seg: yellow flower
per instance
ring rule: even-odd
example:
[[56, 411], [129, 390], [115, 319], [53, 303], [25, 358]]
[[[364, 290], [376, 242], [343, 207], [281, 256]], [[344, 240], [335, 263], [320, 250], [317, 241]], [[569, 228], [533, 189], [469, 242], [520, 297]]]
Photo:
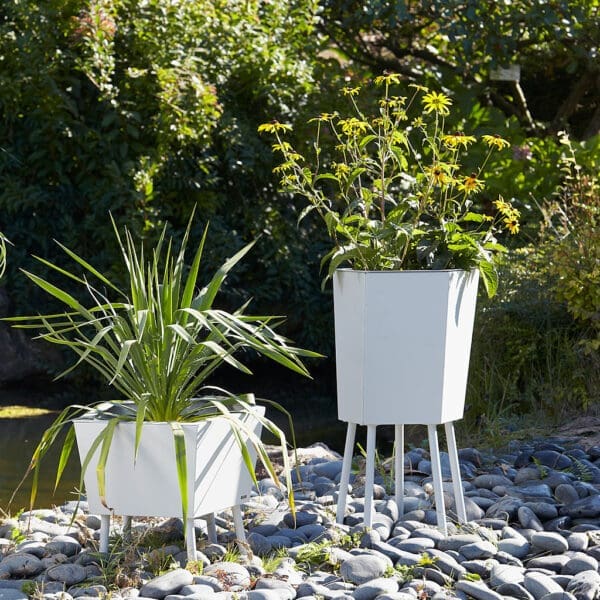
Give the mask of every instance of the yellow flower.
[[383, 75], [376, 77], [374, 81], [376, 85], [389, 84], [400, 84], [400, 75], [396, 73], [387, 73]]
[[447, 115], [451, 112], [448, 107], [452, 105], [452, 100], [444, 94], [433, 91], [423, 96], [423, 103], [425, 107], [425, 113], [428, 114], [432, 112], [436, 112], [443, 116]]
[[281, 123], [277, 121], [271, 121], [273, 122], [260, 124], [257, 131], [260, 132], [275, 133], [281, 131], [291, 131], [292, 129], [291, 125]]
[[330, 121], [337, 116], [338, 116], [338, 112], [330, 113], [324, 113], [326, 112], [322, 113], [317, 117], [311, 119], [307, 122], [328, 122]]
[[351, 96], [355, 96], [359, 94], [360, 92], [360, 87], [353, 87], [355, 88], [348, 87], [344, 87], [343, 89], [342, 87], [342, 92], [344, 95]]
[[483, 135], [482, 138], [487, 145], [492, 148], [494, 147], [499, 150], [510, 146], [510, 143], [506, 140], [502, 138], [498, 135]]
[[459, 190], [463, 191], [467, 194], [479, 191], [484, 188], [484, 182], [476, 177], [474, 173], [469, 176], [464, 177], [462, 181], [458, 185]]
[[368, 127], [368, 123], [364, 121], [360, 120], [355, 117], [352, 117], [348, 119], [340, 120], [339, 123], [344, 133], [349, 136], [362, 134], [366, 133]]
[[332, 165], [335, 171], [336, 177], [340, 178], [346, 175], [350, 172], [350, 168], [347, 164], [343, 163], [337, 163], [337, 162]]
[[516, 215], [515, 215], [504, 218], [504, 223], [507, 230], [513, 235], [518, 233], [520, 225]]
[[425, 169], [429, 174], [432, 180], [435, 185], [446, 185], [452, 182], [454, 180], [450, 174], [451, 170], [451, 166], [443, 163], [439, 163]]
[[454, 149], [461, 146], [464, 148], [467, 148], [469, 144], [475, 142], [476, 138], [473, 136], [468, 136], [461, 132], [458, 132], [454, 134], [444, 135], [442, 138], [443, 143], [449, 148]]
[[493, 202], [495, 207], [497, 208], [497, 210], [504, 214], [506, 214], [512, 208], [510, 204], [508, 203], [500, 196], [498, 199]]

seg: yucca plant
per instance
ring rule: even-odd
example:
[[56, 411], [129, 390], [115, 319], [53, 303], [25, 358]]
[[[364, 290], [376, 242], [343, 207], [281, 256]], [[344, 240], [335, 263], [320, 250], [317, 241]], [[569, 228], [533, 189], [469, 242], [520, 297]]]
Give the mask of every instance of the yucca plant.
[[[81, 490], [86, 469], [95, 452], [100, 449], [97, 471], [98, 487], [102, 503], [106, 504], [105, 468], [116, 426], [123, 421], [136, 422], [135, 453], [139, 448], [144, 422], [168, 422], [172, 429], [184, 521], [188, 514], [187, 496], [186, 451], [182, 423], [205, 421], [218, 417], [227, 418], [251, 476], [256, 480], [248, 444], [252, 444], [271, 477], [278, 481], [273, 465], [260, 439], [235, 414], [252, 411], [254, 395], [238, 395], [207, 385], [207, 380], [220, 365], [227, 364], [245, 373], [251, 370], [236, 355], [243, 350], [251, 350], [305, 376], [309, 375], [300, 357], [315, 357], [319, 355], [292, 346], [274, 330], [277, 317], [245, 315], [246, 304], [232, 313], [212, 307], [215, 297], [228, 273], [252, 247], [252, 242], [224, 262], [205, 287], [198, 290], [202, 253], [206, 237], [206, 229], [189, 268], [185, 259], [192, 221], [192, 216], [177, 254], [164, 229], [150, 257], [137, 248], [131, 234], [127, 229], [122, 237], [113, 221], [113, 226], [129, 279], [129, 289], [124, 291], [77, 254], [59, 243], [61, 248], [75, 264], [81, 275], [36, 257], [46, 267], [81, 286], [85, 301], [81, 301], [64, 289], [30, 272], [24, 272], [34, 283], [65, 306], [65, 312], [40, 316], [16, 317], [11, 319], [17, 327], [36, 329], [40, 339], [64, 346], [78, 355], [78, 360], [58, 377], [63, 376], [82, 363], [92, 365], [122, 398], [117, 401], [86, 406], [74, 405], [65, 408], [44, 434], [32, 457], [27, 474], [33, 472], [31, 504], [35, 502], [40, 462], [63, 429], [67, 428], [57, 468], [56, 481], [58, 485], [75, 440], [73, 420], [94, 415], [106, 419], [106, 426], [82, 461]], [[269, 419], [257, 417], [265, 428], [276, 436], [281, 448], [292, 509], [293, 505], [285, 433]], [[91, 285], [95, 279], [102, 285]]]

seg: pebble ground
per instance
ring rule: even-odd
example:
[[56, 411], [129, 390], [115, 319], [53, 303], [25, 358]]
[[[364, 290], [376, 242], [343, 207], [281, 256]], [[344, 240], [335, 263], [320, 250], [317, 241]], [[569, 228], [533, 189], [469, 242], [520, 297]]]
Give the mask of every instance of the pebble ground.
[[[100, 521], [97, 515], [87, 514], [85, 503], [69, 502], [59, 508], [26, 512], [0, 521], [0, 600], [63, 600], [95, 598], [177, 600], [346, 600], [443, 600], [454, 597], [463, 600], [595, 600], [600, 594], [600, 447], [567, 446], [558, 440], [523, 444], [502, 455], [483, 454], [475, 448], [462, 449], [459, 454], [468, 521], [465, 525], [450, 521], [446, 537], [437, 529], [428, 452], [415, 448], [405, 455], [404, 515], [399, 515], [394, 499], [386, 492], [389, 476], [382, 467], [376, 474], [374, 526], [366, 532], [363, 525], [364, 491], [362, 476], [353, 475], [344, 525], [335, 524], [335, 509], [342, 463], [339, 456], [320, 444], [298, 451], [302, 461], [294, 475], [297, 514], [293, 516], [280, 489], [269, 479], [260, 480], [257, 492], [243, 505], [248, 537], [244, 553], [233, 552], [233, 524], [227, 512], [217, 516], [219, 544], [206, 541], [203, 520], [197, 520], [198, 560], [188, 565], [182, 538], [181, 520], [137, 520], [124, 542], [120, 519], [113, 519], [114, 532], [108, 556], [97, 553]], [[453, 514], [453, 486], [445, 484], [445, 500], [450, 520]], [[442, 454], [444, 477], [450, 478], [448, 456]]]

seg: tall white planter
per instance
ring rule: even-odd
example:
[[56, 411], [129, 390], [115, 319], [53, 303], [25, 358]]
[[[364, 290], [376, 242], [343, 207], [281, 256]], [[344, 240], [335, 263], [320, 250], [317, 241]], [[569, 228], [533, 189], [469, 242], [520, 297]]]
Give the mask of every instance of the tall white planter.
[[442, 424], [462, 418], [463, 414], [479, 272], [455, 270], [433, 271], [360, 271], [339, 268], [334, 275], [334, 296], [338, 413], [340, 420], [363, 425], [396, 424]]
[[[145, 422], [137, 455], [134, 461], [135, 423], [126, 422], [116, 426], [106, 466], [106, 502], [111, 511], [101, 503], [98, 491], [96, 470], [100, 449], [94, 453], [84, 476], [85, 489], [91, 512], [102, 515], [112, 514], [147, 516], [182, 516], [182, 506], [176, 467], [175, 451], [172, 430], [168, 423]], [[252, 481], [228, 422], [225, 418], [219, 417], [206, 422], [182, 424], [185, 436], [188, 477], [188, 517], [200, 516], [220, 511], [240, 504], [240, 499], [250, 494]], [[93, 442], [106, 425], [106, 421], [81, 419], [75, 422], [76, 439], [81, 460], [85, 458]], [[262, 424], [252, 414], [239, 415], [250, 429], [260, 438]], [[254, 463], [256, 460], [256, 452], [250, 443], [248, 447]], [[256, 407], [256, 415], [264, 417], [265, 407]]]

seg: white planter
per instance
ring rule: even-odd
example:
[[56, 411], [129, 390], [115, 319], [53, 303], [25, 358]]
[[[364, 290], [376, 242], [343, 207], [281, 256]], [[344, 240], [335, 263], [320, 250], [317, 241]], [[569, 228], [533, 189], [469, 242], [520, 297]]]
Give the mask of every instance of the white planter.
[[334, 296], [338, 415], [341, 420], [363, 425], [398, 424], [441, 424], [462, 418], [463, 414], [479, 272], [455, 270], [435, 271], [359, 271], [340, 269], [334, 273]]
[[[135, 423], [125, 422], [116, 426], [106, 466], [106, 498], [109, 509], [100, 503], [96, 471], [99, 449], [94, 454], [84, 476], [86, 494], [91, 513], [103, 515], [116, 514], [121, 515], [182, 517], [182, 506], [177, 473], [172, 429], [168, 423], [145, 422], [135, 463], [134, 455]], [[220, 511], [239, 504], [241, 498], [251, 493], [252, 481], [227, 420], [220, 417], [207, 422], [182, 424], [186, 442], [186, 456], [188, 472], [188, 517], [196, 517]], [[80, 458], [84, 459], [97, 436], [106, 425], [106, 421], [81, 419], [75, 422], [76, 437]], [[243, 418], [247, 426], [259, 437], [263, 426], [258, 419], [246, 414]], [[256, 407], [257, 416], [264, 416], [265, 407]], [[255, 463], [257, 454], [249, 443], [249, 451]]]

